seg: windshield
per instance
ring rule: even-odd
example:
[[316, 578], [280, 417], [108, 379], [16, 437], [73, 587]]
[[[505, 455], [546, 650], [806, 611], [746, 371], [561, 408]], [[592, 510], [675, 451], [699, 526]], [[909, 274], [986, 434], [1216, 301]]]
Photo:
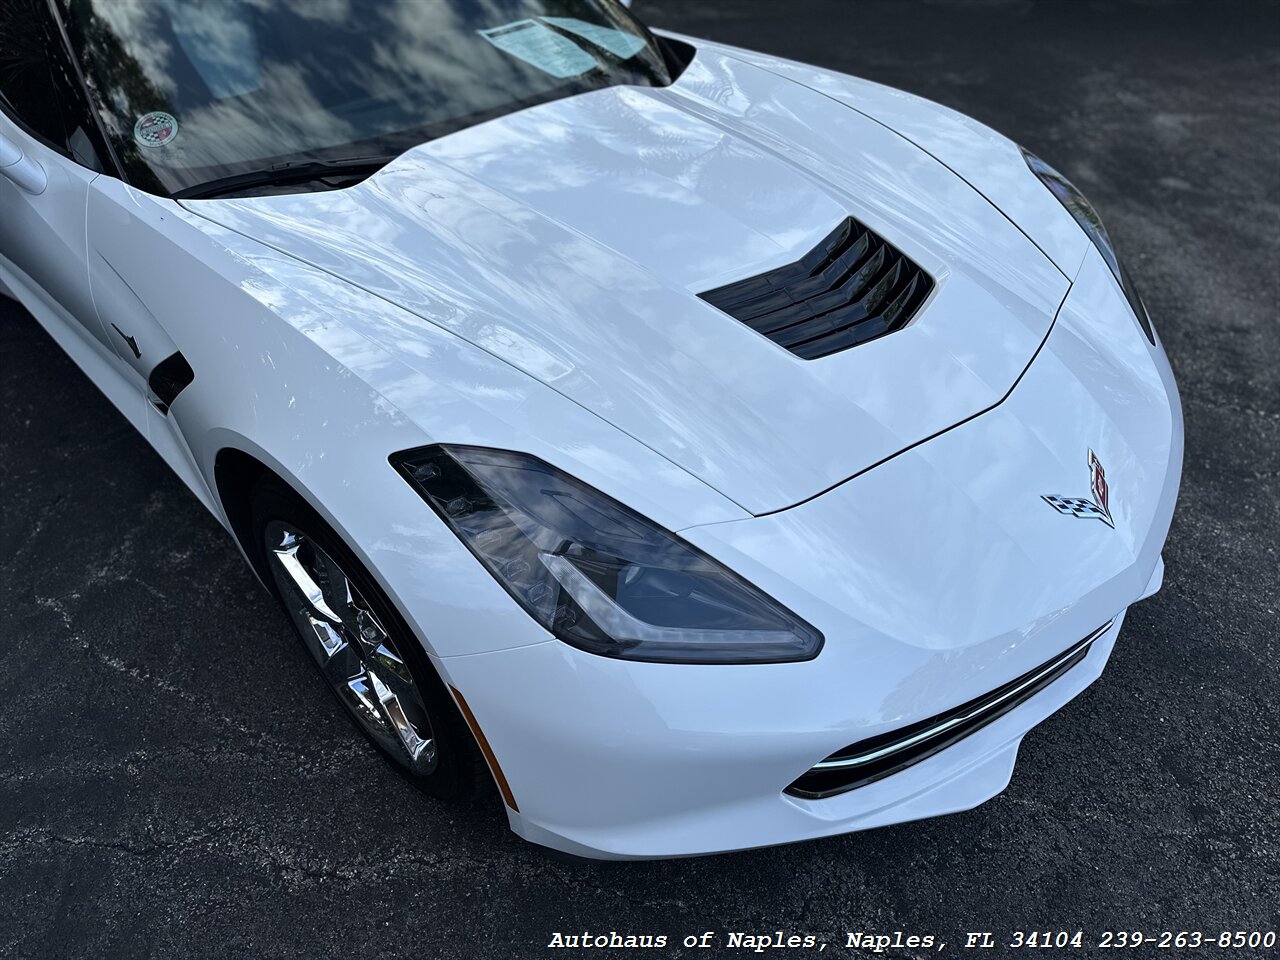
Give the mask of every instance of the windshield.
[[664, 85], [672, 82], [668, 67], [652, 36], [615, 0], [58, 0], [71, 44], [121, 167], [134, 185], [162, 194], [199, 195], [202, 188], [251, 174], [316, 166], [317, 161], [363, 169], [362, 177], [413, 145], [533, 104], [613, 84]]

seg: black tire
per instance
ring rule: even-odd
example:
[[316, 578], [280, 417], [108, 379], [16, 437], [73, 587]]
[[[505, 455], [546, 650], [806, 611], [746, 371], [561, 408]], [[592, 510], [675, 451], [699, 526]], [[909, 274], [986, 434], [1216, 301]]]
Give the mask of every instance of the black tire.
[[435, 766], [427, 775], [411, 771], [405, 753], [395, 753], [366, 729], [350, 703], [325, 675], [326, 683], [368, 741], [385, 756], [399, 773], [428, 795], [450, 802], [497, 796], [493, 780], [471, 732], [415, 635], [356, 556], [315, 510], [285, 484], [269, 474], [257, 483], [251, 498], [253, 560], [294, 627], [299, 640], [312, 656], [302, 625], [282, 593], [273, 570], [274, 561], [269, 554], [267, 531], [273, 520], [297, 529], [335, 561], [377, 618], [412, 676], [429, 720], [435, 751]]

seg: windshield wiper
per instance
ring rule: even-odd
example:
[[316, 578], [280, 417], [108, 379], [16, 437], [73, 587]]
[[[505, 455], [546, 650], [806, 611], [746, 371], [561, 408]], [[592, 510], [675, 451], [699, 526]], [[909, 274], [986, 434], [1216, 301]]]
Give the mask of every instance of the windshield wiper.
[[205, 199], [265, 186], [279, 186], [309, 182], [320, 182], [335, 189], [344, 182], [368, 177], [392, 161], [394, 156], [367, 156], [324, 160], [307, 160], [279, 163], [261, 169], [214, 179], [173, 193], [173, 199]]

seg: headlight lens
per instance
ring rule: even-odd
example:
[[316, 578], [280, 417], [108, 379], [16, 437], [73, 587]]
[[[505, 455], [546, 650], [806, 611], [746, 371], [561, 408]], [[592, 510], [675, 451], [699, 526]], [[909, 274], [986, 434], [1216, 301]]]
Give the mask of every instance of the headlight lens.
[[1149, 315], [1128, 271], [1120, 264], [1109, 236], [1097, 212], [1081, 192], [1062, 174], [1039, 157], [1020, 147], [1026, 163], [1032, 171], [1077, 221], [1096, 246], [1119, 283], [1133, 312], [1149, 341], [1154, 344], [1155, 338]]
[[635, 512], [532, 456], [483, 448], [439, 445], [393, 455], [391, 462], [530, 615], [558, 638], [591, 653], [632, 660], [691, 663], [758, 663], [809, 660], [818, 654], [824, 639], [817, 630], [721, 564]]

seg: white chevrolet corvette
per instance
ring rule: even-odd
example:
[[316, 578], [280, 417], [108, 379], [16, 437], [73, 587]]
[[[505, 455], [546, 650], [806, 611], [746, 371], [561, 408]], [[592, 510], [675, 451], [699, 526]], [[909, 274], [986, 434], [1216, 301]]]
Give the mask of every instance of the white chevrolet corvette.
[[802, 64], [646, 29], [616, 0], [6, 0], [0, 12], [0, 289], [24, 305], [230, 532], [359, 727], [418, 786], [447, 798], [499, 793], [514, 831], [535, 842], [589, 857], [664, 857], [797, 841], [970, 808], [1006, 787], [1022, 736], [1100, 676], [1129, 605], [1156, 592], [1182, 464], [1182, 414], [1169, 366], [1143, 306], [1092, 207], [1059, 172], [978, 123], [914, 96]]

